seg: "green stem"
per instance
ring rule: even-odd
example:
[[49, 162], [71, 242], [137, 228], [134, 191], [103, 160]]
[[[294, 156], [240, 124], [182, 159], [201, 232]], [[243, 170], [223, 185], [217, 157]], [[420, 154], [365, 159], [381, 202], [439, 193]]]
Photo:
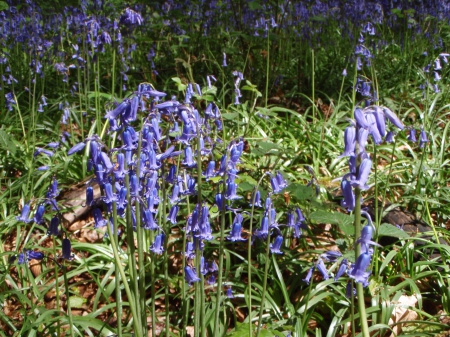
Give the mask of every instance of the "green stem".
[[[138, 312], [135, 305], [136, 305], [135, 297], [133, 295], [128, 284], [126, 275], [124, 270], [122, 266], [122, 263], [115, 240], [111, 240], [111, 245], [113, 250], [115, 261], [122, 279], [124, 280], [123, 284], [127, 295], [129, 304], [133, 317], [133, 323], [136, 337], [144, 337], [142, 330], [142, 327], [139, 323], [139, 319]], [[108, 235], [113, 238], [113, 234], [111, 230], [110, 226], [107, 226]], [[134, 269], [136, 268], [131, 268]]]
[[67, 309], [68, 310], [67, 314], [69, 322], [69, 326], [70, 336], [73, 337], [74, 337], [73, 324], [71, 308], [70, 300], [69, 285], [68, 286], [67, 271], [66, 266], [63, 266], [63, 273], [65, 288], [66, 297]]
[[[257, 328], [256, 337], [259, 337], [261, 328], [263, 312], [264, 310], [264, 304], [267, 287], [268, 269], [269, 269], [270, 261], [269, 255], [270, 253], [270, 228], [268, 235], [267, 233], [266, 246], [265, 265], [263, 283], [263, 288], [261, 298], [259, 314], [258, 320], [258, 324]], [[272, 220], [270, 214], [270, 206], [268, 212], [269, 220], [269, 224], [270, 224]]]

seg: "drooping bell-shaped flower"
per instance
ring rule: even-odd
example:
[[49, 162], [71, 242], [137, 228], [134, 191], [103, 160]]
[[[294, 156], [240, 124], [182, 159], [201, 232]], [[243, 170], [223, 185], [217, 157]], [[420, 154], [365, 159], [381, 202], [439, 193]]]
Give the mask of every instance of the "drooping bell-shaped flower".
[[316, 266], [319, 271], [322, 275], [324, 280], [325, 280], [329, 279], [329, 275], [324, 263], [322, 259], [319, 259], [317, 263], [316, 262]]
[[404, 129], [404, 125], [403, 124], [400, 120], [395, 113], [392, 112], [389, 108], [385, 107], [382, 108], [382, 109], [385, 116], [391, 123], [399, 129], [402, 130]]
[[242, 238], [241, 234], [242, 230], [242, 223], [243, 219], [242, 215], [238, 213], [235, 217], [232, 226], [230, 233], [227, 237], [227, 239], [234, 242], [237, 241], [244, 241], [247, 239]]
[[154, 253], [160, 255], [164, 252], [164, 241], [165, 237], [164, 233], [159, 233], [161, 234], [156, 235], [155, 240], [151, 246], [150, 246], [149, 250]]
[[356, 122], [359, 128], [363, 128], [368, 129], [371, 127], [371, 123], [369, 123], [366, 119], [365, 114], [362, 109], [358, 108], [355, 108], [354, 115]]
[[273, 243], [271, 244], [270, 245], [270, 249], [271, 253], [276, 254], [283, 254], [283, 253], [280, 249], [283, 242], [283, 237], [282, 235], [278, 235], [275, 239]]
[[43, 221], [43, 217], [45, 210], [45, 204], [40, 204], [37, 209], [35, 214], [34, 219], [33, 219], [36, 224], [41, 224]]
[[69, 239], [68, 238], [64, 238], [62, 241], [62, 253], [61, 258], [71, 261], [74, 257], [74, 256], [71, 252], [71, 243]]
[[344, 134], [344, 151], [342, 155], [339, 157], [344, 157], [348, 156], [353, 155], [355, 154], [356, 140], [356, 129], [354, 126], [350, 126], [345, 129]]
[[371, 261], [371, 255], [368, 253], [362, 253], [358, 258], [355, 264], [353, 265], [352, 266], [348, 275], [352, 278], [358, 283], [362, 283], [364, 287], [368, 285], [368, 278], [370, 275], [370, 271], [366, 271], [369, 266]]
[[372, 165], [372, 161], [368, 158], [365, 158], [361, 163], [359, 167], [357, 178], [356, 180], [351, 180], [350, 182], [353, 187], [358, 187], [362, 190], [367, 190], [370, 186], [366, 185], [371, 169]]
[[173, 224], [175, 224], [177, 223], [177, 219], [176, 218], [179, 210], [179, 206], [177, 205], [173, 205], [170, 210], [168, 215], [167, 220]]
[[308, 271], [306, 276], [303, 280], [305, 283], [309, 285], [311, 279], [315, 268], [315, 266], [312, 266]]
[[30, 211], [30, 207], [29, 203], [28, 203], [24, 205], [21, 212], [21, 215], [16, 217], [16, 220], [26, 223], [29, 223], [34, 220], [32, 219], [30, 219], [29, 216]]
[[98, 229], [99, 228], [105, 227], [107, 224], [107, 222], [103, 217], [101, 209], [97, 208], [94, 208], [93, 211], [94, 223], [94, 228]]
[[59, 234], [59, 218], [56, 216], [54, 216], [51, 220], [49, 227], [47, 231], [47, 235], [50, 236], [58, 236]]
[[420, 148], [424, 148], [426, 143], [429, 142], [429, 141], [426, 134], [425, 130], [422, 127], [420, 134], [420, 139], [419, 146]]
[[335, 276], [334, 279], [336, 281], [347, 271], [348, 267], [348, 261], [347, 259], [343, 259]]
[[142, 213], [142, 227], [145, 229], [150, 230], [154, 230], [159, 229], [159, 227], [157, 223], [156, 223], [154, 219], [153, 214], [150, 209], [144, 209]]
[[355, 195], [353, 191], [353, 189], [350, 183], [347, 179], [343, 179], [341, 182], [341, 190], [343, 197], [342, 201], [341, 202], [341, 206], [345, 208], [350, 212], [354, 210], [356, 203]]
[[80, 142], [82, 143], [79, 143], [75, 145], [70, 149], [69, 150], [67, 154], [69, 155], [69, 156], [82, 150], [83, 150], [86, 145], [84, 142]]
[[195, 270], [196, 269], [189, 266], [185, 266], [185, 270], [184, 268], [185, 274], [185, 280], [189, 283], [187, 284], [192, 285], [192, 283], [200, 281], [200, 279], [197, 275]]
[[329, 250], [321, 254], [320, 256], [324, 261], [333, 263], [337, 261], [342, 255], [343, 254], [338, 251], [333, 251]]
[[250, 207], [254, 206], [253, 205], [256, 207], [262, 207], [261, 202], [261, 195], [259, 190], [256, 190], [256, 192], [253, 192], [252, 201], [254, 197], [254, 204], [250, 204]]
[[418, 142], [417, 141], [416, 136], [416, 130], [413, 128], [411, 128], [410, 131], [408, 138], [408, 140], [414, 143]]

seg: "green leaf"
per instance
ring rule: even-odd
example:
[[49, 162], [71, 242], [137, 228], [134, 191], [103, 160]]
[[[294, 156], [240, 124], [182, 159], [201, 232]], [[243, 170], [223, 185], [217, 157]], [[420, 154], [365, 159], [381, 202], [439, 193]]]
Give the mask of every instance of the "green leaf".
[[2, 11], [8, 9], [9, 7], [7, 3], [3, 1], [0, 1], [0, 11]]
[[227, 335], [227, 336], [234, 337], [248, 337], [249, 335], [249, 331], [248, 324], [244, 324], [242, 323], [236, 322], [236, 326], [234, 331], [228, 334]]
[[290, 195], [294, 197], [298, 200], [308, 200], [315, 199], [315, 193], [312, 188], [301, 184], [296, 184], [294, 183], [289, 185], [286, 189], [287, 192], [290, 192]]
[[225, 119], [229, 120], [233, 120], [236, 119], [237, 115], [238, 117], [238, 113], [223, 113], [221, 116]]
[[69, 302], [71, 307], [74, 308], [82, 308], [83, 304], [87, 302], [88, 301], [84, 298], [77, 296], [72, 296], [70, 297], [69, 298]]
[[401, 239], [406, 239], [410, 237], [406, 232], [396, 227], [391, 224], [385, 223], [384, 223], [379, 227], [378, 231], [378, 235], [381, 236], [386, 236], [395, 237]]
[[13, 137], [5, 131], [2, 125], [2, 127], [0, 130], [0, 148], [4, 149], [4, 150], [8, 151], [13, 155], [15, 155], [16, 151], [16, 147], [13, 141], [14, 140], [10, 138]]
[[310, 219], [315, 221], [319, 223], [331, 224], [338, 225], [342, 232], [347, 235], [352, 236], [354, 235], [354, 228], [353, 224], [354, 220], [354, 217], [346, 214], [336, 212], [332, 213], [328, 211], [319, 210], [314, 212], [310, 214]]

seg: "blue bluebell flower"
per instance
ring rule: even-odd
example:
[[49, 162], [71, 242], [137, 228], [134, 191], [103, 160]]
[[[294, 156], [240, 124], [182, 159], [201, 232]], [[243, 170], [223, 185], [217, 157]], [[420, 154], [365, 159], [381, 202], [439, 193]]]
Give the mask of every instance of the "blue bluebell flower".
[[281, 235], [277, 235], [272, 244], [270, 244], [270, 249], [271, 253], [276, 254], [283, 254], [283, 253], [280, 249], [283, 242], [283, 236]]
[[325, 280], [329, 279], [329, 275], [324, 263], [322, 259], [319, 259], [316, 264], [316, 266], [319, 271], [322, 275], [324, 280]]
[[161, 234], [156, 235], [154, 243], [150, 246], [149, 250], [154, 253], [160, 255], [163, 253], [164, 249], [164, 241], [165, 237], [164, 233], [159, 233]]
[[37, 209], [35, 215], [33, 219], [36, 224], [41, 224], [43, 221], [43, 217], [45, 210], [45, 204], [40, 204]]
[[336, 281], [347, 271], [348, 265], [348, 261], [347, 259], [343, 259], [340, 264], [339, 268], [334, 278], [335, 282]]
[[366, 185], [371, 169], [372, 165], [372, 161], [368, 158], [365, 158], [361, 163], [359, 167], [358, 174], [356, 178], [357, 179], [352, 179], [350, 182], [352, 186], [357, 187], [358, 187], [362, 190], [367, 190], [370, 186]]
[[234, 298], [232, 291], [232, 287], [230, 286], [228, 286], [226, 290], [226, 294], [227, 298], [231, 299]]
[[395, 113], [393, 113], [390, 109], [386, 107], [382, 107], [383, 112], [386, 118], [395, 126], [399, 129], [402, 130], [404, 129], [404, 125], [403, 124], [400, 120]]
[[341, 256], [342, 258], [342, 253], [341, 253], [338, 251], [333, 251], [329, 250], [321, 254], [320, 256], [324, 261], [333, 263], [337, 261]]
[[26, 205], [25, 203], [22, 209], [21, 214], [21, 215], [16, 217], [16, 220], [19, 221], [26, 223], [26, 224], [31, 222], [34, 220], [29, 218], [30, 206], [28, 202]]
[[189, 266], [185, 266], [184, 270], [185, 272], [185, 280], [189, 283], [187, 284], [192, 285], [192, 283], [200, 281], [200, 279], [197, 275], [195, 270], [196, 269]]
[[342, 155], [339, 157], [344, 157], [348, 156], [353, 155], [355, 154], [356, 140], [356, 129], [354, 126], [350, 126], [345, 129], [344, 134], [344, 151]]
[[361, 283], [362, 283], [364, 287], [368, 285], [368, 279], [370, 275], [370, 271], [366, 271], [369, 266], [371, 261], [371, 255], [368, 253], [362, 253], [358, 258], [355, 264], [352, 264], [349, 273], [348, 272], [349, 277], [353, 278], [356, 282]]
[[312, 266], [308, 271], [306, 276], [303, 280], [305, 283], [309, 285], [311, 279], [315, 268], [315, 266]]
[[408, 140], [414, 143], [418, 142], [417, 141], [416, 136], [416, 130], [413, 128], [411, 128], [410, 131], [408, 138]]
[[233, 222], [231, 231], [227, 237], [227, 239], [233, 241], [233, 242], [238, 241], [244, 241], [247, 239], [242, 238], [241, 234], [242, 230], [242, 223], [243, 219], [242, 215], [238, 213], [235, 217]]
[[50, 224], [47, 233], [48, 236], [54, 235], [52, 236], [58, 236], [59, 234], [59, 218], [56, 216], [55, 216], [51, 219]]
[[94, 224], [94, 228], [99, 229], [97, 228], [101, 228], [107, 225], [107, 221], [103, 218], [102, 211], [98, 208], [94, 208], [93, 210]]
[[420, 139], [419, 146], [420, 148], [424, 148], [426, 143], [429, 142], [429, 141], [426, 134], [425, 130], [422, 127], [420, 134]]
[[71, 243], [69, 239], [68, 238], [64, 238], [62, 241], [62, 253], [61, 258], [65, 259], [69, 261], [70, 261], [74, 258], [74, 254], [71, 253]]

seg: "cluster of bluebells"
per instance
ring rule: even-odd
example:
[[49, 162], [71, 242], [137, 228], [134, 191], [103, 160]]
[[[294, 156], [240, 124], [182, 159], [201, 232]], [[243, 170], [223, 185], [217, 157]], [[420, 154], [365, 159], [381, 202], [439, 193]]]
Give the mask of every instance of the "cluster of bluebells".
[[[350, 212], [354, 211], [357, 203], [362, 203], [362, 198], [356, 201], [355, 188], [364, 191], [369, 189], [368, 180], [372, 166], [372, 161], [369, 154], [366, 151], [366, 147], [369, 135], [370, 135], [375, 145], [381, 144], [384, 138], [385, 141], [392, 141], [393, 131], [388, 131], [387, 120], [397, 129], [402, 130], [405, 128], [403, 124], [395, 114], [388, 107], [376, 106], [372, 105], [364, 108], [355, 107], [354, 114], [354, 118], [344, 132], [344, 151], [341, 157], [349, 157], [348, 167], [350, 172], [343, 176], [341, 182], [341, 191], [343, 198], [341, 201], [341, 206]], [[369, 282], [370, 271], [367, 270], [370, 265], [372, 250], [370, 247], [377, 244], [371, 240], [375, 229], [370, 216], [366, 211], [361, 211], [361, 215], [363, 215], [367, 218], [368, 224], [363, 227], [357, 243], [361, 245], [361, 253], [357, 259], [355, 264], [348, 265], [348, 261], [343, 259], [337, 272], [335, 278], [336, 280], [346, 272], [348, 276], [357, 282], [367, 286]], [[341, 254], [337, 252], [328, 253], [321, 256], [313, 267], [309, 270], [305, 280], [308, 284], [316, 267], [320, 272], [325, 280], [329, 278], [328, 272], [323, 262], [336, 262]]]
[[[441, 75], [442, 67], [441, 60], [444, 64], [448, 64], [448, 58], [450, 54], [446, 53], [440, 53], [432, 62], [427, 64], [423, 69], [423, 73], [432, 75], [434, 84], [427, 81], [423, 84], [419, 85], [419, 88], [423, 90], [423, 95], [425, 98], [426, 92], [426, 88], [431, 85], [435, 93], [439, 93], [440, 91], [438, 83], [441, 79]], [[426, 52], [424, 52], [423, 56], [427, 56], [429, 54]]]
[[[201, 88], [197, 85], [189, 85], [184, 102], [180, 103], [174, 97], [164, 101], [160, 100], [167, 95], [156, 90], [148, 83], [139, 84], [138, 90], [106, 113], [111, 137], [116, 136], [120, 143], [109, 150], [97, 136], [90, 137], [72, 147], [67, 153], [71, 155], [89, 146], [89, 158], [86, 169], [93, 172], [95, 176], [86, 189], [86, 206], [91, 206], [96, 228], [106, 227], [109, 223], [113, 230], [117, 230], [118, 220], [113, 215], [114, 210], [119, 218], [129, 216], [134, 230], [139, 225], [146, 230], [153, 231], [154, 241], [148, 249], [155, 254], [162, 254], [166, 245], [167, 236], [165, 223], [177, 225], [179, 209], [186, 203], [187, 199], [198, 200], [198, 173], [206, 180], [219, 176], [227, 177], [227, 188], [223, 193], [225, 199], [232, 200], [238, 199], [236, 178], [237, 168], [244, 144], [242, 139], [232, 142], [227, 148], [217, 169], [214, 155], [216, 146], [222, 142], [218, 138], [213, 141], [214, 133], [222, 128], [221, 116], [218, 107], [213, 103], [209, 103], [202, 115], [192, 104], [193, 94], [202, 95]], [[184, 253], [186, 264], [184, 274], [187, 282], [191, 284], [200, 280], [194, 267], [196, 258], [201, 260], [201, 274], [211, 273], [208, 282], [213, 283], [215, 273], [217, 269], [214, 261], [205, 261], [203, 254], [205, 243], [214, 238], [210, 218], [211, 205], [204, 201], [195, 203], [192, 213], [188, 215], [184, 229], [186, 234], [187, 242]], [[160, 224], [156, 220], [163, 207], [170, 207], [167, 218]], [[99, 184], [102, 196], [94, 199], [93, 184]], [[167, 193], [167, 201], [161, 198], [163, 185]], [[142, 120], [143, 124], [140, 130], [135, 129], [137, 120]], [[205, 171], [200, 165], [207, 161]]]
[[[37, 206], [33, 217], [30, 217], [31, 208], [29, 203], [24, 204], [20, 216], [16, 216], [16, 220], [25, 224], [29, 224], [34, 223], [38, 225], [47, 226], [47, 235], [52, 236], [59, 236], [60, 232], [59, 228], [60, 222], [60, 212], [56, 199], [60, 192], [57, 179], [54, 176], [50, 185], [42, 201]], [[18, 264], [24, 264], [32, 259], [38, 260], [42, 260], [45, 256], [42, 252], [30, 250], [25, 250], [10, 259], [11, 264], [17, 259]], [[70, 261], [74, 256], [71, 252], [71, 243], [67, 237], [62, 240], [62, 253], [59, 258], [65, 259]], [[48, 224], [45, 218], [45, 213], [48, 208], [52, 211], [57, 213], [51, 219]], [[55, 144], [49, 143], [50, 146]]]

